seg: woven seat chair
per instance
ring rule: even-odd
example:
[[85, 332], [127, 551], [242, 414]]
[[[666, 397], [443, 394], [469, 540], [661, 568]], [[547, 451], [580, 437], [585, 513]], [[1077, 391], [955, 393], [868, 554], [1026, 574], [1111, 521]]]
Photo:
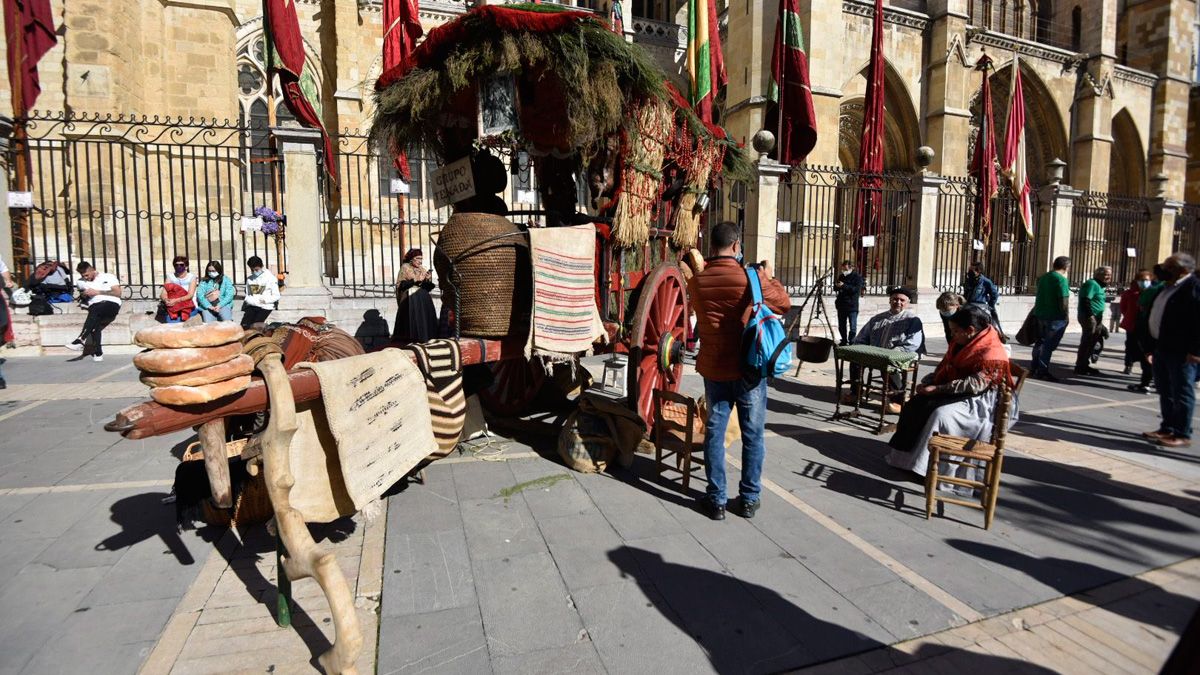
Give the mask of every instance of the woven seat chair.
[[[935, 435], [929, 442], [929, 460], [925, 485], [926, 507], [926, 519], [932, 516], [936, 502], [944, 502], [984, 510], [984, 528], [990, 529], [994, 514], [999, 490], [1007, 428], [1012, 402], [1023, 386], [1027, 372], [1013, 362], [1010, 367], [1016, 384], [1011, 388], [1001, 385], [993, 418], [993, 434], [990, 442], [949, 435]], [[939, 475], [939, 464], [943, 462], [960, 466], [982, 466], [984, 473], [983, 481]], [[942, 483], [973, 488], [979, 491], [980, 498], [978, 503], [960, 498], [938, 495], [938, 487]]]
[[705, 430], [696, 400], [673, 392], [655, 389], [654, 394], [654, 440], [656, 455], [656, 472], [660, 477], [667, 468], [666, 460], [673, 457], [675, 469], [681, 473], [683, 492], [687, 492], [692, 474], [692, 461], [697, 450], [701, 453], [696, 465], [703, 466], [703, 446]]

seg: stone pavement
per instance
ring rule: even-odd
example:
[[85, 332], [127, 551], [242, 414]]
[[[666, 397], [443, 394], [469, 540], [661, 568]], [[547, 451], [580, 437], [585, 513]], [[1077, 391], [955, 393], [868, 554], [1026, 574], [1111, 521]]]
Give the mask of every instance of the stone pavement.
[[[337, 546], [344, 570], [356, 586], [366, 633], [378, 611], [377, 672], [774, 672], [817, 664], [866, 672], [899, 665], [920, 671], [906, 655], [917, 654], [928, 670], [1033, 668], [1019, 660], [1066, 672], [1094, 672], [1099, 652], [1118, 670], [1153, 673], [1196, 602], [1194, 558], [1200, 550], [1200, 466], [1195, 449], [1169, 452], [1137, 441], [1136, 433], [1155, 426], [1155, 398], [1125, 392], [1123, 375], [1026, 386], [992, 531], [981, 530], [981, 513], [948, 505], [945, 518], [924, 519], [921, 488], [883, 465], [884, 439], [828, 419], [832, 406], [828, 369], [806, 368], [798, 379], [782, 378], [772, 384], [764, 508], [755, 520], [708, 521], [691, 507], [702, 481], [682, 495], [675, 475], [658, 481], [647, 458], [611, 476], [575, 474], [521, 442], [499, 439], [502, 462], [459, 457], [430, 467], [427, 484], [413, 484], [390, 499], [386, 522], [347, 521], [316, 531]], [[64, 362], [65, 358], [9, 359], [3, 370], [9, 384], [0, 407], [0, 673], [115, 672], [313, 672], [311, 660], [328, 639], [324, 601], [296, 585], [305, 615], [293, 630], [275, 628], [272, 616], [274, 559], [263, 531], [177, 531], [172, 507], [160, 504], [190, 434], [128, 442], [99, 428], [138, 393], [127, 357], [112, 356], [102, 364]], [[1106, 635], [1126, 635], [1138, 653], [1096, 651]], [[1077, 659], [1035, 659], [1045, 643]], [[532, 439], [537, 450], [553, 458], [553, 439]], [[1138, 631], [1157, 636], [1153, 646], [1136, 640]], [[1106, 358], [1099, 367], [1117, 373], [1117, 360]], [[700, 383], [690, 374], [684, 388], [696, 392]], [[364, 673], [376, 653], [367, 649]]]

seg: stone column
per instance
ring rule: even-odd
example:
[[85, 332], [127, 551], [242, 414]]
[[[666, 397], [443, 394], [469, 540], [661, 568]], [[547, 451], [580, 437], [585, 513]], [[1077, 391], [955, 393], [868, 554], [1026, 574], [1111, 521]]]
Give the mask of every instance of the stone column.
[[1104, 2], [1089, 10], [1089, 15], [1084, 18], [1081, 50], [1088, 55], [1076, 92], [1070, 167], [1070, 183], [1081, 190], [1107, 192], [1108, 188], [1113, 138], [1111, 134], [1114, 95], [1112, 81], [1116, 58], [1115, 48], [1117, 15], [1116, 2]]
[[968, 59], [966, 46], [967, 0], [929, 0], [928, 6], [931, 22], [929, 31], [930, 41], [925, 92], [927, 97], [925, 142], [935, 150], [935, 156], [929, 170], [944, 175], [966, 175], [969, 163], [968, 144], [971, 133], [968, 103], [974, 84], [971, 79], [974, 62]]
[[287, 218], [286, 229], [287, 283], [279, 309], [287, 316], [301, 310], [300, 316], [310, 315], [317, 311], [323, 314], [330, 307], [331, 293], [322, 280], [324, 234], [322, 228], [320, 209], [320, 184], [317, 173], [322, 169], [318, 160], [317, 149], [322, 142], [320, 131], [312, 129], [274, 127], [270, 130], [275, 136], [282, 156], [286, 191], [284, 195], [284, 213]]
[[918, 298], [927, 298], [932, 302], [938, 294], [934, 283], [935, 267], [936, 234], [940, 189], [947, 179], [934, 173], [922, 171], [911, 178], [912, 206], [916, 211], [911, 217], [917, 231], [910, 236], [907, 265], [906, 285], [918, 291]]
[[1139, 267], [1150, 269], [1157, 263], [1161, 262], [1173, 253], [1175, 221], [1184, 204], [1180, 201], [1165, 199], [1160, 196], [1151, 202], [1151, 217], [1147, 232], [1147, 237], [1143, 250], [1139, 251]]
[[1039, 231], [1035, 232], [1038, 258], [1040, 264], [1039, 273], [1051, 269], [1052, 261], [1059, 256], [1070, 256], [1070, 249], [1074, 200], [1084, 192], [1060, 183], [1053, 183], [1040, 189], [1039, 196], [1041, 215], [1039, 222]]
[[748, 185], [745, 210], [745, 223], [743, 235], [743, 249], [745, 260], [750, 263], [768, 259], [777, 265], [776, 256], [776, 246], [778, 214], [778, 196], [780, 179], [787, 174], [789, 168], [770, 159], [765, 152], [760, 156], [756, 166], [757, 179]]
[[[16, 270], [16, 262], [13, 258], [13, 238], [12, 227], [8, 205], [8, 180], [0, 180], [0, 256], [15, 274]], [[0, 116], [0, 155], [7, 155], [9, 147], [9, 140], [13, 126], [13, 122], [11, 118]]]

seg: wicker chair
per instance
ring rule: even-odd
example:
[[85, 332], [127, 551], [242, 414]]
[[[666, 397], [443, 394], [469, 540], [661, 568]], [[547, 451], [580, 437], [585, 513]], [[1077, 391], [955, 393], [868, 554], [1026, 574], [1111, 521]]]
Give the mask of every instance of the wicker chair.
[[[1003, 384], [999, 393], [993, 419], [993, 433], [990, 443], [951, 435], [935, 435], [929, 442], [929, 459], [925, 485], [926, 507], [926, 519], [930, 518], [938, 501], [984, 510], [984, 528], [990, 529], [998, 496], [1008, 422], [1013, 399], [1022, 389], [1027, 373], [1023, 368], [1012, 362], [1011, 369], [1016, 384], [1011, 388]], [[957, 466], [983, 466], [984, 476], [982, 481], [939, 475], [939, 464], [944, 461]], [[977, 502], [937, 494], [940, 483], [967, 487], [979, 490], [980, 498]]]
[[668, 467], [665, 460], [673, 456], [676, 470], [682, 474], [682, 490], [687, 493], [692, 473], [693, 455], [700, 450], [701, 456], [697, 461], [698, 465], [703, 466], [704, 422], [701, 418], [696, 400], [673, 392], [655, 389], [653, 393], [654, 409], [654, 440], [656, 452], [656, 472], [660, 477]]

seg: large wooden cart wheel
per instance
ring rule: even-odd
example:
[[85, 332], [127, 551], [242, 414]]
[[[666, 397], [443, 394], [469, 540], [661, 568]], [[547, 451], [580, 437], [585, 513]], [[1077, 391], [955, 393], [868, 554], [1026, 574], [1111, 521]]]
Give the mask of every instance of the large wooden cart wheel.
[[630, 401], [647, 425], [651, 425], [653, 420], [653, 391], [657, 389], [677, 392], [682, 378], [683, 352], [688, 335], [689, 309], [685, 279], [677, 265], [665, 262], [654, 269], [643, 282], [640, 298], [634, 315], [631, 336], [628, 380]]
[[479, 393], [481, 403], [488, 411], [500, 416], [514, 416], [525, 412], [541, 390], [545, 380], [545, 373], [541, 363], [521, 358], [505, 360], [490, 364], [494, 379], [493, 384]]

